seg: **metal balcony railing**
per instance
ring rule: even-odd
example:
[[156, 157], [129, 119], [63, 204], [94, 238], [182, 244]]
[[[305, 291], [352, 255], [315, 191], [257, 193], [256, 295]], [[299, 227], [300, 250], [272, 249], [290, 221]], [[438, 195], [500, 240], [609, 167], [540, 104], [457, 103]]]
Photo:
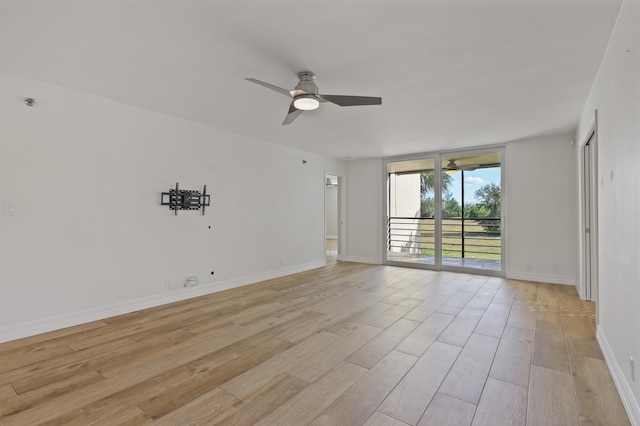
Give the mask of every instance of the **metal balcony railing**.
[[[451, 217], [442, 219], [442, 253], [444, 257], [499, 260], [501, 256], [501, 219], [496, 217], [472, 218]], [[387, 225], [387, 250], [391, 252], [431, 255], [435, 254], [435, 218], [389, 217]]]

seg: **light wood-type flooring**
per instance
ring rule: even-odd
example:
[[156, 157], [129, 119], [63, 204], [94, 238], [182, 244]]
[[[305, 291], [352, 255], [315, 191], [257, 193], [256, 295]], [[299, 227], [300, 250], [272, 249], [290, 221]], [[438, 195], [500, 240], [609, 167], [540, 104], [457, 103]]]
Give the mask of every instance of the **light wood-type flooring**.
[[508, 280], [500, 278], [341, 262], [327, 267], [7, 343], [0, 345], [0, 425], [128, 425], [147, 424], [170, 425], [390, 425], [625, 425], [629, 423], [594, 335], [594, 305], [579, 300], [573, 287]]

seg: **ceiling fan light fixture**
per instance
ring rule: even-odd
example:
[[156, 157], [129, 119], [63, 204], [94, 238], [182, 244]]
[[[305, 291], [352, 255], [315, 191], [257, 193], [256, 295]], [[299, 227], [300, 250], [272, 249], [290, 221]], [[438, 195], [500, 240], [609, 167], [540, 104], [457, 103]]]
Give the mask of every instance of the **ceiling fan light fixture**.
[[318, 108], [320, 103], [317, 96], [310, 94], [301, 94], [303, 95], [296, 96], [293, 102], [294, 107], [299, 110], [306, 111], [310, 110], [314, 110]]
[[458, 167], [455, 162], [455, 160], [451, 159], [447, 165], [446, 168], [446, 173], [449, 174], [454, 174], [458, 171]]

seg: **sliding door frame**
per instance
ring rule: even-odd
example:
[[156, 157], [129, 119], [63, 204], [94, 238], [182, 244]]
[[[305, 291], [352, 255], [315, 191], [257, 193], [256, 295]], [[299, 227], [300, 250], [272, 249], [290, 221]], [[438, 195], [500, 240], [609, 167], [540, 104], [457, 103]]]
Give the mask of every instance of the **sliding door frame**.
[[[506, 216], [507, 202], [506, 204], [507, 194], [505, 176], [505, 166], [506, 162], [504, 145], [495, 145], [469, 149], [447, 150], [390, 157], [383, 158], [382, 164], [381, 183], [382, 204], [381, 213], [381, 239], [382, 263], [387, 265], [456, 272], [504, 277], [506, 273], [506, 259], [507, 255], [506, 248], [507, 223]], [[442, 265], [442, 206], [441, 173], [434, 173], [434, 204], [435, 212], [434, 216], [435, 240], [435, 261], [434, 265], [418, 263], [393, 261], [388, 259], [387, 243], [387, 230], [389, 202], [389, 192], [387, 167], [389, 163], [434, 158], [434, 165], [438, 166], [442, 165], [442, 158], [453, 155], [462, 156], [486, 153], [490, 152], [500, 152], [501, 218], [501, 271]]]

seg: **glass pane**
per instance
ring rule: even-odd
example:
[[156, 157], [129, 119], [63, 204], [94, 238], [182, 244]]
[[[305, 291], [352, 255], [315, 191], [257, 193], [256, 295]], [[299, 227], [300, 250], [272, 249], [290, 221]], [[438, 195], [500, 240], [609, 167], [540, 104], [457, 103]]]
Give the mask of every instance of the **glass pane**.
[[442, 158], [442, 265], [500, 271], [501, 267], [501, 170], [500, 152]]
[[387, 167], [388, 183], [387, 240], [387, 260], [393, 261], [417, 263], [435, 265], [434, 179], [434, 159], [422, 159], [409, 161], [388, 163]]

